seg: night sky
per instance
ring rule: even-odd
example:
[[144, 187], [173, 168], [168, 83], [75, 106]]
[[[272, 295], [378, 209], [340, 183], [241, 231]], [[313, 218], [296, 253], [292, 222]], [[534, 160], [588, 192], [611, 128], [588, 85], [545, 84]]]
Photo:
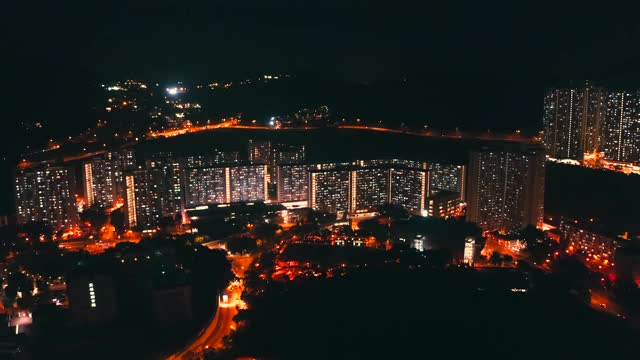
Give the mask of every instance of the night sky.
[[[85, 116], [84, 109], [91, 105], [85, 89], [99, 82], [125, 78], [166, 81], [218, 80], [272, 72], [317, 74], [351, 82], [369, 82], [380, 80], [416, 79], [426, 91], [449, 91], [452, 97], [474, 96], [473, 121], [488, 121], [488, 127], [522, 117], [528, 122], [538, 122], [543, 87], [587, 79], [636, 88], [640, 77], [640, 23], [637, 19], [637, 9], [577, 1], [567, 2], [537, 1], [533, 6], [494, 4], [485, 2], [417, 1], [266, 1], [262, 0], [220, 1], [115, 0], [98, 2], [42, 1], [25, 1], [3, 4], [10, 36], [4, 57], [9, 60], [8, 75], [11, 86], [10, 118], [36, 118], [63, 124]], [[79, 106], [62, 107], [63, 102], [71, 102]], [[461, 106], [453, 99], [447, 106]]]

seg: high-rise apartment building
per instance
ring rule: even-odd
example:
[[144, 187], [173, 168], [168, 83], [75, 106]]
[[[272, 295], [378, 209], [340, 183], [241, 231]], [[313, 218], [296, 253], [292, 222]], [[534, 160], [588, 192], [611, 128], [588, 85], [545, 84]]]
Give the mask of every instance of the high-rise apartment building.
[[376, 210], [381, 205], [390, 202], [389, 196], [390, 184], [390, 170], [386, 167], [372, 167], [368, 168], [359, 168], [351, 171], [351, 186], [350, 197], [351, 203], [349, 208], [351, 213], [368, 213]]
[[249, 141], [248, 152], [248, 158], [249, 162], [259, 164], [269, 164], [271, 153], [271, 141], [263, 141], [250, 139]]
[[78, 219], [74, 190], [75, 186], [75, 178], [73, 168], [64, 166], [46, 166], [38, 168], [21, 170], [16, 175], [15, 181], [17, 216], [17, 223], [22, 224], [32, 221], [40, 221], [50, 224], [54, 230], [66, 229], [76, 224]]
[[465, 183], [466, 169], [465, 165], [459, 165], [439, 163], [431, 163], [429, 166], [429, 196], [433, 196], [443, 191], [451, 192], [455, 192], [459, 194], [459, 198], [464, 201], [465, 197]]
[[108, 152], [94, 157], [86, 161], [82, 164], [83, 176], [83, 186], [86, 206], [90, 207], [93, 203], [98, 203], [106, 207], [110, 207], [122, 201], [125, 195], [125, 184], [124, 171], [131, 169], [135, 166], [135, 153], [133, 149], [123, 149], [121, 150]]
[[467, 220], [476, 223], [485, 230], [497, 230], [503, 233], [513, 232], [521, 229], [528, 225], [542, 227], [543, 215], [544, 181], [544, 157], [543, 150], [532, 147], [528, 148], [509, 150], [499, 150], [485, 149], [472, 152], [470, 158], [467, 201]]
[[225, 171], [228, 173], [227, 177], [229, 184], [228, 192], [230, 192], [231, 202], [244, 201], [263, 201], [268, 199], [267, 190], [267, 166], [263, 165], [247, 165], [241, 166], [227, 167]]
[[376, 159], [358, 160], [353, 164], [362, 167], [390, 166], [399, 166], [418, 169], [427, 169], [427, 163], [422, 161], [411, 160], [399, 159], [395, 159]]
[[454, 216], [458, 213], [460, 202], [459, 194], [457, 192], [441, 191], [436, 194], [427, 198], [425, 202], [426, 204], [426, 209], [425, 209], [427, 216], [444, 218]]
[[230, 150], [228, 151], [220, 150], [216, 150], [214, 153], [214, 159], [217, 164], [233, 164], [243, 162], [241, 161], [240, 152], [238, 151], [234, 151]]
[[622, 92], [611, 92], [608, 97], [606, 119], [604, 123], [602, 149], [605, 159], [622, 162], [636, 163], [640, 163], [640, 91], [632, 92], [620, 91]]
[[312, 165], [300, 164], [287, 164], [278, 166], [277, 177], [277, 198], [279, 203], [288, 202], [294, 202], [307, 201], [308, 197], [309, 171]]
[[[609, 265], [614, 262], [616, 252], [622, 245], [624, 240], [612, 234], [605, 234], [597, 229], [566, 219], [562, 219], [559, 226], [560, 240], [569, 253], [574, 254], [594, 265]], [[607, 263], [603, 263], [606, 259]]]
[[162, 176], [161, 170], [156, 168], [149, 169], [142, 167], [128, 172], [125, 177], [126, 189], [125, 204], [127, 212], [127, 221], [129, 226], [143, 230], [153, 229], [157, 224], [159, 219], [163, 216], [162, 205], [162, 196], [161, 183], [160, 179]]
[[395, 166], [389, 169], [390, 177], [389, 203], [399, 206], [416, 215], [424, 215], [423, 211], [425, 208], [425, 199], [428, 193], [428, 178], [427, 171], [422, 168]]
[[543, 116], [544, 130], [544, 142], [548, 156], [552, 158], [582, 160], [585, 153], [597, 152], [600, 147], [601, 129], [606, 113], [606, 89], [594, 87], [587, 83], [583, 88], [561, 88], [548, 90], [545, 95]]
[[218, 164], [216, 161], [214, 154], [185, 154], [180, 156], [183, 160], [186, 168], [194, 168], [207, 167], [214, 166]]
[[314, 170], [310, 171], [309, 184], [309, 205], [312, 209], [336, 214], [340, 217], [350, 210], [350, 179], [351, 171], [348, 169], [337, 168], [329, 170]]
[[273, 186], [277, 186], [277, 169], [280, 164], [297, 164], [304, 163], [306, 156], [306, 147], [302, 145], [271, 144], [267, 172], [268, 170], [268, 182]]
[[190, 168], [215, 166], [223, 164], [232, 164], [241, 162], [239, 151], [225, 151], [216, 149], [210, 153], [195, 153], [183, 154], [179, 157], [184, 159], [185, 167]]
[[271, 153], [271, 159], [269, 164], [275, 167], [280, 164], [299, 164], [305, 162], [306, 156], [306, 145], [294, 145], [276, 144], [272, 146]]
[[[427, 192], [427, 173], [424, 167], [420, 168], [407, 167], [402, 161], [361, 161], [343, 166], [332, 167], [325, 164], [316, 164], [310, 172], [309, 199], [309, 206], [314, 209], [339, 214], [365, 214], [373, 212], [381, 205], [389, 203], [400, 206], [415, 214], [421, 214], [424, 209], [424, 203]], [[408, 165], [417, 165], [413, 162]]]
[[[377, 184], [383, 183], [384, 186], [381, 194], [377, 196], [370, 195], [371, 189], [366, 189], [355, 188], [359, 191], [355, 194], [357, 202], [366, 202], [370, 204], [369, 208], [372, 209], [384, 203], [390, 203], [404, 208], [411, 213], [418, 215], [422, 214], [424, 207], [424, 200], [428, 193], [428, 187], [427, 164], [422, 161], [399, 159], [373, 159], [371, 160], [362, 160], [355, 162], [359, 166], [367, 169], [368, 173], [374, 172], [376, 176], [368, 187], [375, 188], [383, 188]], [[361, 211], [360, 207], [352, 207], [356, 212]], [[386, 180], [381, 180], [383, 175]]]
[[181, 211], [184, 207], [184, 199], [182, 185], [184, 170], [184, 159], [176, 156], [170, 153], [157, 153], [145, 162], [146, 169], [151, 172], [152, 178], [155, 182], [157, 186], [157, 191], [160, 197], [160, 211], [165, 215], [173, 215]]
[[278, 166], [282, 164], [300, 164], [305, 162], [306, 156], [306, 149], [305, 145], [297, 145], [273, 143], [269, 141], [249, 140], [249, 162], [256, 164], [264, 164], [268, 165], [267, 170], [267, 182], [271, 185], [273, 190], [276, 190], [278, 175]]
[[578, 93], [578, 107], [576, 113], [577, 117], [580, 121], [581, 125], [580, 133], [581, 137], [580, 141], [583, 153], [593, 153], [601, 150], [602, 132], [602, 127], [606, 119], [607, 95], [607, 90], [603, 88], [590, 86], [587, 82], [585, 87]]
[[227, 166], [185, 169], [185, 193], [186, 207], [191, 208], [197, 206], [218, 203], [224, 203], [244, 201], [262, 201], [267, 199], [266, 188], [266, 165], [254, 164], [249, 165]]
[[226, 185], [227, 187], [225, 167], [209, 168], [197, 168], [187, 169], [185, 175], [185, 199], [187, 208], [192, 208], [201, 205], [231, 202], [227, 197]]

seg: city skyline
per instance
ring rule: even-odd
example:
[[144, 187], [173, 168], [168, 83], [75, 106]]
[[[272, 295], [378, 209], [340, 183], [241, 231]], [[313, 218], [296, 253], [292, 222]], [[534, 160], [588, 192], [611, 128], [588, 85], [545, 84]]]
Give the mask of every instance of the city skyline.
[[[0, 134], [0, 285], [0, 358], [27, 360], [45, 358], [203, 360], [264, 359], [405, 359], [478, 356], [479, 350], [499, 358], [635, 358], [640, 329], [640, 99], [640, 25], [637, 4], [574, 1], [564, 2], [508, 3], [428, 1], [298, 1], [114, 0], [108, 3], [35, 1], [6, 4], [4, 127]], [[541, 341], [559, 338], [563, 346]]]
[[[305, 207], [345, 216], [370, 216], [385, 204], [397, 205], [416, 215], [429, 216], [454, 216], [465, 201], [466, 165], [451, 165], [432, 162], [396, 159], [374, 159], [337, 162], [321, 162], [305, 161], [298, 149], [305, 148], [280, 143], [260, 142], [250, 139], [247, 159], [243, 161], [232, 151], [233, 157], [219, 155], [228, 153], [215, 149], [210, 154], [158, 152], [144, 154], [144, 161], [135, 158], [135, 150], [128, 148], [96, 155], [75, 165], [67, 165], [68, 170], [81, 169], [82, 186], [77, 189], [72, 181], [66, 185], [66, 201], [75, 205], [79, 212], [101, 206], [107, 211], [122, 209], [127, 219], [126, 226], [152, 231], [163, 217], [180, 215], [184, 211], [204, 206], [245, 202], [276, 202], [292, 208]], [[29, 176], [36, 176], [53, 167], [46, 165], [22, 171], [16, 178], [16, 191], [20, 194], [38, 194], [35, 199], [17, 196], [19, 224], [24, 224], [29, 220], [46, 220], [46, 215], [35, 216], [30, 214], [37, 211], [37, 203], [50, 198], [49, 191], [38, 190], [28, 182]], [[435, 211], [432, 202], [441, 192], [455, 195], [447, 211]], [[55, 230], [70, 230], [79, 224], [77, 216], [67, 215], [64, 227], [52, 222]], [[256, 155], [255, 148], [267, 151], [262, 157]]]
[[[464, 119], [471, 115], [480, 116], [489, 128], [519, 129], [540, 127], [541, 106], [537, 97], [548, 87], [588, 79], [632, 87], [639, 80], [634, 65], [639, 51], [629, 45], [638, 32], [630, 19], [633, 11], [621, 11], [612, 5], [578, 7], [581, 16], [574, 16], [576, 9], [568, 5], [555, 6], [553, 11], [533, 8], [525, 11], [494, 5], [469, 4], [458, 9], [443, 2], [419, 5], [402, 2], [394, 6], [393, 16], [388, 16], [386, 8], [379, 5], [368, 6], [332, 1], [315, 4], [309, 12], [287, 2], [264, 7], [252, 1], [244, 5], [193, 1], [190, 6], [163, 2], [156, 4], [122, 2], [110, 8], [87, 4], [75, 6], [73, 0], [53, 10], [54, 17], [44, 8], [11, 4], [13, 28], [21, 28], [20, 23], [31, 24], [21, 34], [28, 42], [12, 37], [9, 48], [14, 49], [11, 64], [14, 69], [10, 74], [11, 117], [52, 124], [53, 128], [65, 123], [82, 129], [93, 99], [91, 86], [119, 79], [136, 78], [168, 85], [180, 81], [194, 82], [239, 79], [273, 73], [294, 74], [312, 73], [317, 78], [347, 79], [356, 83], [390, 79], [418, 81], [412, 90], [426, 92], [426, 96], [417, 97], [408, 92], [389, 91], [380, 97], [395, 98], [394, 93], [401, 95], [392, 102], [394, 108], [415, 108], [410, 113], [422, 114], [417, 103], [437, 99], [429, 104], [442, 127], [455, 121], [455, 126], [470, 125]], [[456, 99], [439, 94], [463, 90], [477, 94], [468, 100], [469, 110], [454, 107]], [[14, 139], [7, 137], [2, 143], [4, 153], [11, 153]], [[83, 106], [59, 108], [70, 96]], [[391, 121], [389, 109], [370, 112]], [[133, 35], [154, 41], [127, 41]], [[261, 41], [252, 36], [256, 26], [260, 28]], [[226, 31], [241, 23], [244, 31]], [[596, 29], [588, 25], [596, 22], [603, 24]], [[162, 29], [160, 37], [153, 29]], [[607, 49], [594, 52], [593, 47]], [[32, 96], [19, 96], [28, 91]]]
[[545, 108], [543, 117], [544, 129], [544, 141], [549, 157], [559, 159], [571, 159], [581, 161], [590, 156], [597, 153], [604, 153], [603, 158], [612, 161], [634, 164], [640, 162], [640, 99], [637, 91], [617, 90], [591, 86], [587, 81], [584, 86], [577, 88], [550, 89], [546, 92], [544, 103]]

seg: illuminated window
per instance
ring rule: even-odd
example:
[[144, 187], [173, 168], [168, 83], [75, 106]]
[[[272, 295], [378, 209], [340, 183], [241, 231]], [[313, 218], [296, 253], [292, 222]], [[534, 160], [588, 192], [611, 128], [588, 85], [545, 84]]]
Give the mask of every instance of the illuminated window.
[[95, 297], [96, 299], [94, 288], [94, 286], [92, 282], [90, 282], [88, 286], [89, 287], [90, 305], [93, 308], [97, 307], [96, 306], [96, 302]]

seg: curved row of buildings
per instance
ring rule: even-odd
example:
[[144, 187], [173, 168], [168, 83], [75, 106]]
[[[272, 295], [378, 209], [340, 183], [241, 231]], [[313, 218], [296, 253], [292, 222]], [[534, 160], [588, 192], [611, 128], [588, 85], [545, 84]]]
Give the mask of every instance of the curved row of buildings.
[[134, 149], [122, 149], [95, 156], [81, 163], [57, 166], [50, 165], [18, 171], [15, 182], [18, 222], [43, 221], [58, 229], [73, 227], [78, 221], [77, 211], [97, 203], [107, 208], [123, 207], [130, 228], [155, 229], [160, 218], [205, 205], [258, 201], [277, 202], [289, 207], [309, 207], [315, 210], [336, 214], [340, 217], [371, 214], [382, 204], [395, 204], [416, 215], [444, 217], [459, 215], [461, 207], [466, 204], [467, 219], [488, 230], [511, 232], [530, 224], [541, 226], [543, 213], [544, 181], [544, 152], [539, 145], [521, 143], [493, 145], [471, 149], [466, 163], [451, 163], [390, 158], [335, 161], [310, 161], [305, 157], [305, 146], [276, 144], [265, 141], [250, 141], [246, 160], [238, 152], [214, 150], [208, 153], [149, 152], [137, 159]]

